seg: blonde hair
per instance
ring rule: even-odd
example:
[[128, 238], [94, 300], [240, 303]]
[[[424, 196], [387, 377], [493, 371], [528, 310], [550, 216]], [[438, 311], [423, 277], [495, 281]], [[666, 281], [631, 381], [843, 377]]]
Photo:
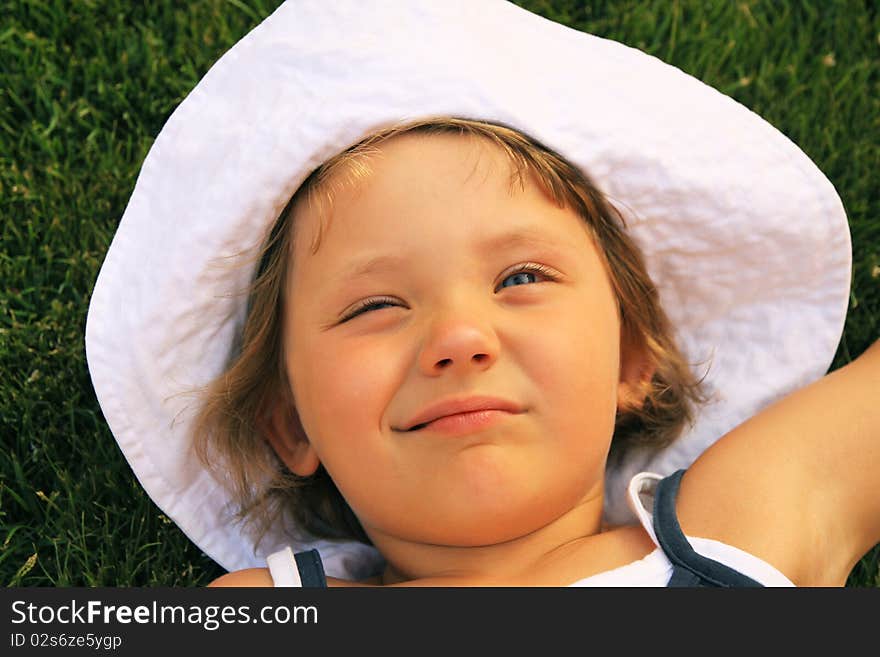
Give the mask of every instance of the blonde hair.
[[[370, 541], [323, 466], [311, 477], [296, 476], [284, 466], [268, 445], [260, 425], [273, 401], [283, 404], [291, 422], [299, 425], [284, 362], [283, 335], [285, 288], [292, 251], [294, 208], [306, 200], [320, 204], [322, 221], [341, 185], [355, 184], [369, 175], [368, 156], [377, 153], [379, 144], [401, 134], [452, 134], [480, 139], [501, 148], [511, 163], [510, 187], [524, 187], [526, 173], [531, 173], [546, 195], [562, 207], [570, 207], [585, 221], [600, 251], [617, 300], [623, 334], [628, 346], [646, 355], [655, 371], [643, 388], [643, 403], [617, 412], [610, 458], [620, 458], [634, 446], [666, 447], [693, 421], [695, 406], [709, 400], [673, 339], [671, 325], [660, 304], [658, 291], [648, 275], [641, 251], [626, 232], [625, 219], [580, 169], [546, 146], [508, 126], [460, 118], [436, 117], [394, 126], [375, 132], [323, 164], [305, 180], [280, 214], [260, 252], [256, 275], [248, 293], [247, 317], [238, 347], [224, 372], [199, 391], [199, 408], [191, 429], [197, 455], [229, 489], [239, 506], [239, 517], [248, 523], [257, 543], [271, 524], [287, 519], [303, 536]], [[323, 231], [319, 229], [311, 248], [317, 252]]]

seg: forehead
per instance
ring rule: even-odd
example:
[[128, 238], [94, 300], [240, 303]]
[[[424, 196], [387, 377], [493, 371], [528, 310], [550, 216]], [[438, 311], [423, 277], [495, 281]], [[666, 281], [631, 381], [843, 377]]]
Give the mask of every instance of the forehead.
[[[525, 171], [521, 184], [513, 185], [515, 165], [501, 148], [485, 139], [453, 134], [404, 134], [383, 142], [375, 153], [363, 156], [356, 169], [362, 174], [357, 179], [344, 167], [322, 185], [332, 191], [332, 203], [300, 203], [294, 210], [293, 270], [301, 270], [314, 263], [330, 271], [358, 256], [374, 255], [387, 264], [404, 259], [405, 252], [427, 247], [477, 245], [484, 249], [527, 243], [569, 242], [586, 234], [586, 224], [544, 193], [532, 171]], [[317, 198], [324, 197], [319, 188]], [[370, 264], [360, 257], [361, 264]]]
[[[413, 132], [395, 136], [335, 165], [330, 175], [312, 188], [307, 197], [299, 200], [294, 208], [294, 226], [298, 239], [317, 246], [325, 228], [345, 206], [358, 201], [365, 189], [370, 191], [371, 200], [380, 199], [391, 203], [404, 186], [414, 184], [423, 189], [428, 178], [435, 182], [462, 185], [480, 177], [485, 184], [487, 174], [502, 172], [507, 175], [512, 186], [515, 165], [499, 146], [490, 142], [487, 138], [469, 134], [459, 135], [452, 133], [426, 134]], [[317, 217], [321, 222], [316, 225], [313, 220]]]
[[[361, 230], [372, 214], [385, 214], [387, 220], [394, 216], [412, 226], [419, 221], [432, 218], [432, 204], [446, 204], [448, 210], [436, 218], [449, 225], [456, 221], [486, 218], [485, 214], [457, 213], [453, 210], [482, 205], [484, 211], [493, 207], [552, 204], [558, 208], [555, 201], [543, 192], [538, 178], [528, 167], [518, 176], [516, 164], [502, 148], [483, 137], [450, 133], [432, 134], [406, 133], [387, 140], [375, 149], [341, 165], [305, 198], [298, 201], [293, 210], [294, 252], [302, 256], [308, 246], [314, 252], [318, 251], [334, 224], [346, 224], [334, 230], [352, 238], [351, 230], [356, 222]], [[501, 222], [512, 225], [516, 217], [506, 220]], [[386, 221], [380, 223], [390, 228], [394, 222]], [[348, 238], [349, 244], [354, 247], [358, 241]]]

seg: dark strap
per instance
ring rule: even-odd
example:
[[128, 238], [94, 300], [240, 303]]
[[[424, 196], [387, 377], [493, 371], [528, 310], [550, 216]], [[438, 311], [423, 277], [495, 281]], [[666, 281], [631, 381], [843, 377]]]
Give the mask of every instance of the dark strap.
[[684, 470], [682, 469], [660, 481], [657, 486], [653, 510], [653, 526], [658, 540], [667, 557], [673, 563], [673, 572], [667, 586], [673, 587], [761, 587], [761, 584], [745, 575], [721, 563], [698, 554], [693, 549], [681, 529], [676, 515], [675, 502]]
[[327, 584], [322, 562], [319, 553], [315, 548], [307, 551], [295, 553], [294, 557], [300, 576], [303, 588], [326, 588]]

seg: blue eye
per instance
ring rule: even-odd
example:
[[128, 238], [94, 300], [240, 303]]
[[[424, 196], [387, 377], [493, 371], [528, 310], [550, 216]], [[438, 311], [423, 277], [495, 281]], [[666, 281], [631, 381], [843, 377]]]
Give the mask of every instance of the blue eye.
[[529, 282], [528, 276], [542, 276], [553, 281], [556, 277], [552, 274], [552, 270], [545, 266], [533, 263], [525, 263], [518, 265], [515, 270], [507, 275], [502, 281], [501, 288], [514, 286], [517, 284], [505, 285], [506, 281], [513, 279], [523, 282]]
[[[535, 272], [519, 272], [507, 277], [505, 281], [513, 279], [518, 279], [519, 282], [528, 282], [527, 277], [530, 276], [536, 276]], [[502, 283], [502, 287], [508, 287], [513, 286]]]
[[[532, 271], [520, 271], [505, 278], [500, 287], [512, 287], [521, 283], [530, 283], [535, 281], [529, 281], [529, 277], [535, 278], [538, 275]], [[516, 283], [507, 284], [507, 281], [516, 281]]]

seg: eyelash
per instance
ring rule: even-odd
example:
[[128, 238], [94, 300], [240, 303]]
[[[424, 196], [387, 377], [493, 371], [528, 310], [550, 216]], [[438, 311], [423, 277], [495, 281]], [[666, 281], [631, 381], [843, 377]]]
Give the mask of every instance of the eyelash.
[[[558, 280], [554, 270], [546, 266], [535, 263], [522, 263], [509, 272], [502, 278], [502, 282], [508, 278], [517, 274], [525, 272], [538, 273], [552, 281]], [[340, 321], [345, 322], [369, 310], [375, 306], [379, 306], [387, 304], [397, 304], [396, 300], [389, 297], [371, 297], [360, 303]]]

